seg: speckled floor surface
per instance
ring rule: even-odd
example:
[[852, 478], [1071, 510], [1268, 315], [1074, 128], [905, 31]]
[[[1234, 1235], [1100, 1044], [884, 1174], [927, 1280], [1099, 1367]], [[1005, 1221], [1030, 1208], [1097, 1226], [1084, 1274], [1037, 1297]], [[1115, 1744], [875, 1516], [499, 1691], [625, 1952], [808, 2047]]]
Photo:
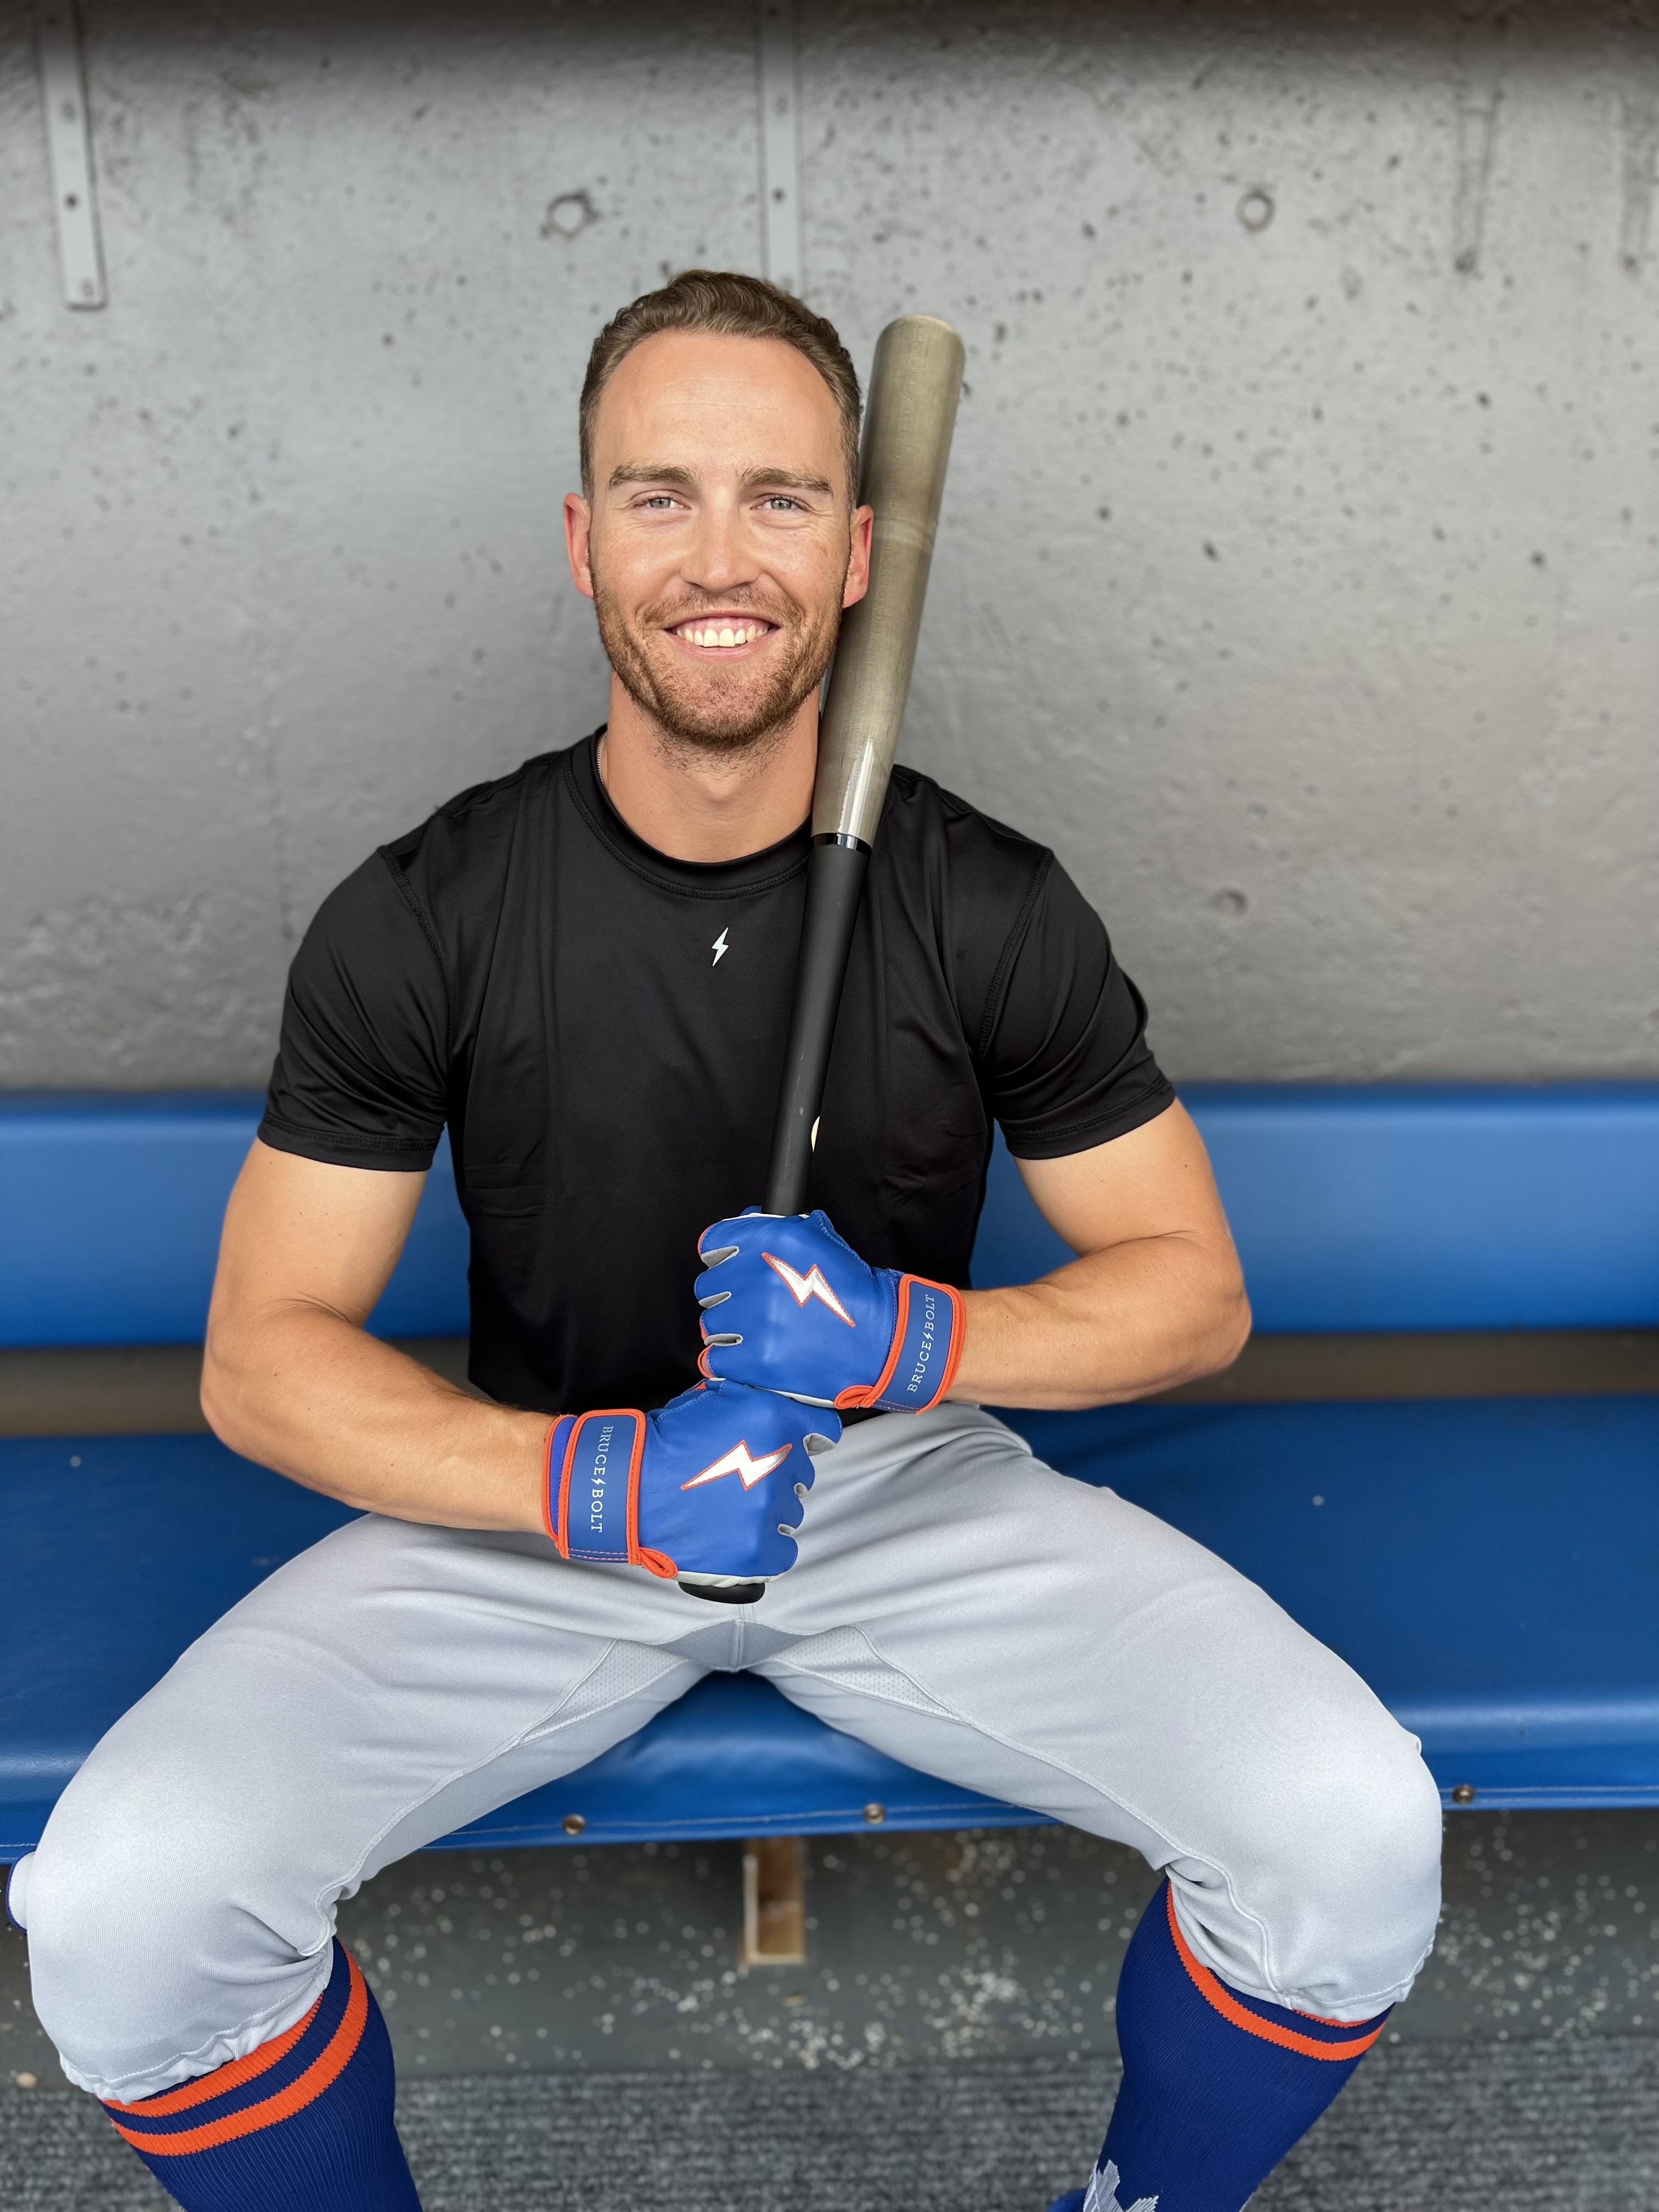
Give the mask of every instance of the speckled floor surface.
[[[1052, 2193], [1079, 2182], [1101, 2134], [1115, 2069], [1111, 1996], [1121, 1952], [1152, 1883], [1134, 1856], [1068, 1830], [822, 1839], [810, 1851], [808, 1965], [739, 1973], [735, 1954], [739, 1891], [737, 1846], [425, 1855], [386, 1872], [344, 1909], [341, 1929], [374, 1979], [398, 2048], [405, 2133], [432, 2212], [616, 2212], [660, 2203], [696, 2212], [1042, 2212]], [[1437, 1952], [1387, 2044], [1258, 2203], [1270, 2212], [1413, 2212], [1547, 2204], [1551, 2212], [1652, 2212], [1659, 2199], [1659, 1814], [1454, 1814], [1446, 1826], [1446, 1905]], [[166, 2202], [85, 2100], [52, 2086], [62, 2078], [29, 2008], [22, 1940], [0, 1937], [0, 2205], [5, 2212], [136, 2212]]]
[[[1081, 2182], [1096, 2149], [1115, 2070], [1109, 2062], [1048, 2058], [860, 2069], [848, 2076], [799, 2071], [489, 2075], [415, 2083], [403, 2100], [399, 2118], [427, 2212], [629, 2212], [671, 2204], [676, 2212], [1040, 2212], [1055, 2193]], [[1563, 2044], [1404, 2045], [1378, 2055], [1254, 2202], [1261, 2212], [1444, 2212], [1534, 2206], [1557, 2212], [1646, 2212], [1659, 2198], [1659, 2040], [1599, 2037]], [[0, 2195], [9, 2212], [161, 2212], [167, 2200], [86, 2100], [52, 2091], [9, 2103], [0, 2131]]]

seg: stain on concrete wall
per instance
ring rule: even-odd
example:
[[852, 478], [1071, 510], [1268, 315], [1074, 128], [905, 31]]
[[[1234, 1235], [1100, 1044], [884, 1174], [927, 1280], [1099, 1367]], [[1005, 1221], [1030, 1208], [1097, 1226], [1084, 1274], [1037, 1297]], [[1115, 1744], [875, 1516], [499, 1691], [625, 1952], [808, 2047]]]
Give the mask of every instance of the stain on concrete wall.
[[[969, 341], [968, 391], [904, 754], [1054, 844], [1104, 914], [1153, 1004], [1158, 1048], [1186, 1076], [1538, 1076], [1659, 1072], [1659, 272], [1653, 229], [1659, 6], [1616, 0], [1545, 6], [1115, 6], [1079, 0], [800, 0], [805, 285], [865, 361], [885, 318], [918, 306], [951, 316]], [[88, 0], [83, 14], [110, 306], [73, 314], [60, 303], [28, 9], [0, 4], [0, 1084], [147, 1085], [260, 1080], [296, 936], [337, 877], [450, 792], [592, 726], [605, 692], [590, 613], [563, 578], [557, 501], [574, 477], [574, 402], [587, 343], [607, 312], [676, 265], [759, 261], [757, 121], [751, 11], [647, 1], [471, 6]]]

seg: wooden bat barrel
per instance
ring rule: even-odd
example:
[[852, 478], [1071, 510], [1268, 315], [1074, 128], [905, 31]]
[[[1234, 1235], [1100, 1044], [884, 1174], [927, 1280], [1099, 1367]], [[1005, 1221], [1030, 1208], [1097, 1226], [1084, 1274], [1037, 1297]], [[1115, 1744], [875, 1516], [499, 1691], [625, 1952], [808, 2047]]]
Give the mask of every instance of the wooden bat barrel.
[[875, 513], [869, 590], [844, 616], [821, 730], [813, 813], [813, 842], [792, 1021], [768, 1178], [766, 1211], [794, 1213], [805, 1206], [812, 1145], [854, 927], [906, 706], [965, 360], [961, 337], [937, 318], [913, 314], [890, 323], [878, 340], [870, 387], [861, 459], [860, 495]]
[[822, 724], [813, 812], [814, 836], [853, 837], [868, 848], [873, 843], [908, 693], [965, 361], [963, 342], [952, 326], [934, 317], [912, 314], [889, 324], [878, 342], [867, 403], [860, 473], [860, 501], [875, 510], [869, 589], [844, 616]]

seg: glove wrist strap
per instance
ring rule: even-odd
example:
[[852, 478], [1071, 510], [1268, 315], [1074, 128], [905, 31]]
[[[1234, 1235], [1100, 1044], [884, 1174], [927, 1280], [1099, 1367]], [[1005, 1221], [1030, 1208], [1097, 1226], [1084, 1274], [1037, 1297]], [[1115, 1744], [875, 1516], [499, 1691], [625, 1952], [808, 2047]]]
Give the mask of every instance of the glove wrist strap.
[[959, 1361], [964, 1334], [962, 1296], [951, 1286], [903, 1273], [897, 1278], [897, 1312], [892, 1343], [881, 1373], [872, 1385], [841, 1394], [836, 1407], [921, 1413], [939, 1404], [951, 1389]]
[[547, 1437], [544, 1508], [544, 1529], [562, 1557], [579, 1563], [623, 1564], [641, 1567], [659, 1578], [672, 1579], [678, 1573], [675, 1563], [659, 1553], [641, 1547], [638, 1537], [639, 1490], [646, 1438], [646, 1416], [637, 1409], [599, 1409], [580, 1415], [562, 1415], [553, 1423]]

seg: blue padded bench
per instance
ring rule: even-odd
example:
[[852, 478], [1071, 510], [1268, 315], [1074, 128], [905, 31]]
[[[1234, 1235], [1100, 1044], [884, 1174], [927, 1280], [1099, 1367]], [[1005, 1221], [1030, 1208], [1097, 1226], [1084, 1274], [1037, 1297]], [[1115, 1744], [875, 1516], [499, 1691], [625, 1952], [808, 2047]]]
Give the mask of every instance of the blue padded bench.
[[[1164, 1404], [1012, 1417], [1046, 1456], [1079, 1479], [1111, 1485], [1231, 1559], [1360, 1669], [1423, 1741], [1445, 1795], [1492, 1807], [1659, 1802], [1659, 1398], [1629, 1396], [1298, 1404]], [[1194, 1087], [1185, 1094], [1209, 1141], [1263, 1331], [1648, 1328], [1659, 1324], [1659, 1086]], [[0, 1859], [29, 1848], [62, 1787], [101, 1731], [204, 1626], [265, 1573], [347, 1515], [198, 1436], [0, 1438]], [[258, 1116], [252, 1097], [0, 1097], [0, 1346], [189, 1343], [201, 1337], [222, 1206]], [[757, 1679], [717, 1676], [605, 1758], [447, 1838], [455, 1846], [849, 1831], [1028, 1823], [1034, 1816], [914, 1773], [799, 1714]], [[442, 1161], [374, 1325], [387, 1335], [464, 1334], [465, 1235]], [[979, 1284], [1027, 1279], [1062, 1255], [999, 1147], [974, 1267]]]

